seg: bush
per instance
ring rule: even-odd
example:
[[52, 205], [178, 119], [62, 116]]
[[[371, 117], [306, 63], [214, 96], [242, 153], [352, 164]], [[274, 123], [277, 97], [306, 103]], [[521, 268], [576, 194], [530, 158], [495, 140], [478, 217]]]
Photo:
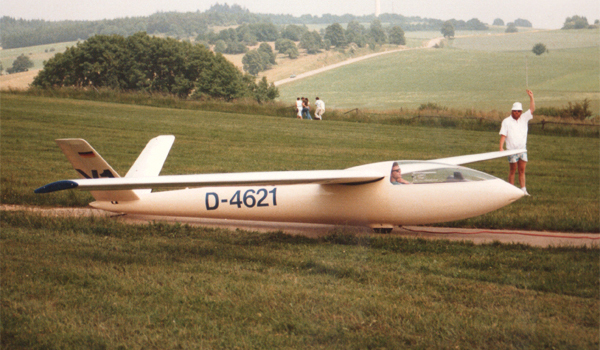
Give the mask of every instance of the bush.
[[505, 32], [508, 33], [515, 33], [519, 31], [514, 23], [509, 23]]
[[541, 115], [552, 117], [556, 117], [560, 118], [582, 120], [592, 117], [594, 115], [590, 109], [590, 102], [588, 99], [584, 99], [581, 103], [573, 103], [569, 102], [567, 107], [563, 108], [549, 107], [545, 107], [537, 108], [535, 113]]
[[536, 44], [535, 44], [532, 50], [535, 54], [539, 56], [540, 55], [546, 52], [547, 52], [547, 50], [546, 46], [542, 43], [538, 43]]
[[28, 57], [23, 54], [21, 54], [21, 55], [17, 57], [15, 61], [13, 63], [12, 67], [7, 69], [7, 73], [11, 74], [15, 73], [28, 71], [28, 69], [34, 66], [33, 62]]
[[441, 106], [435, 103], [434, 103], [429, 102], [425, 104], [421, 104], [418, 109], [419, 111], [428, 110], [432, 110], [439, 111], [446, 110], [449, 108], [442, 106]]

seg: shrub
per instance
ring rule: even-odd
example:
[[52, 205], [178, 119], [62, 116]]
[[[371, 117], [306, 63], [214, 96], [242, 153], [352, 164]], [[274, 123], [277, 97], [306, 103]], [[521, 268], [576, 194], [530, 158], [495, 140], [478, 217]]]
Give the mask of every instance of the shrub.
[[567, 107], [563, 108], [549, 107], [542, 107], [536, 109], [536, 114], [553, 117], [557, 117], [567, 119], [569, 118], [579, 120], [583, 120], [591, 117], [594, 115], [590, 109], [590, 102], [588, 99], [584, 99], [581, 103], [573, 103], [569, 102]]
[[428, 110], [435, 110], [437, 111], [446, 110], [449, 108], [442, 106], [441, 106], [435, 103], [434, 103], [429, 102], [425, 104], [421, 104], [418, 109], [419, 111]]
[[532, 50], [535, 54], [539, 56], [540, 55], [546, 52], [547, 52], [547, 50], [546, 46], [542, 43], [538, 43], [536, 44], [535, 44]]

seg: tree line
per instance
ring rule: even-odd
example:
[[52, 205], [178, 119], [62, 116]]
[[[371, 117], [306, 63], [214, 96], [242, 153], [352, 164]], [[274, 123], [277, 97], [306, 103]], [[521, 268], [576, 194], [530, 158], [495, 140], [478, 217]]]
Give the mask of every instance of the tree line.
[[[384, 13], [377, 17], [373, 15], [357, 16], [347, 14], [341, 16], [326, 14], [320, 16], [304, 15], [297, 17], [290, 15], [254, 14], [238, 5], [221, 5], [217, 3], [204, 12], [197, 11], [184, 13], [170, 12], [159, 12], [146, 17], [129, 17], [109, 20], [91, 21], [53, 21], [16, 19], [6, 16], [0, 18], [0, 40], [3, 48], [7, 49], [70, 41], [84, 40], [96, 34], [116, 34], [127, 36], [142, 31], [152, 34], [160, 34], [181, 39], [195, 37], [199, 35], [209, 35], [211, 27], [248, 25], [247, 29], [255, 31], [256, 41], [274, 41], [278, 38], [271, 40], [262, 40], [260, 35], [273, 36], [273, 29], [263, 24], [269, 24], [274, 27], [278, 37], [283, 37], [282, 28], [290, 24], [300, 25], [317, 24], [346, 23], [354, 21], [361, 23], [371, 23], [375, 18], [390, 26], [400, 26], [406, 31], [431, 30], [439, 30], [443, 24], [442, 20], [417, 17], [407, 17], [397, 14]], [[453, 20], [455, 30], [476, 30], [487, 29], [477, 23]], [[264, 25], [252, 28], [253, 23]], [[260, 33], [260, 29], [269, 31]]]
[[[401, 26], [384, 27], [379, 19], [374, 19], [368, 29], [355, 20], [350, 21], [345, 29], [338, 23], [331, 24], [321, 31], [311, 31], [304, 25], [297, 25], [291, 24], [284, 27], [279, 35], [275, 30], [269, 38], [269, 42], [275, 40], [275, 50], [293, 59], [299, 57], [299, 48], [305, 49], [308, 54], [315, 54], [323, 50], [330, 50], [331, 48], [342, 49], [352, 44], [361, 47], [368, 45], [374, 49], [378, 45], [386, 44], [401, 45], [406, 45], [405, 34]], [[271, 47], [268, 43], [262, 43], [258, 49], [248, 51], [244, 56], [242, 61], [244, 70], [254, 75], [261, 71], [268, 69], [275, 64], [275, 54]], [[241, 31], [236, 34], [236, 29], [227, 29], [209, 37], [207, 43], [215, 43], [215, 51], [221, 41], [223, 48], [246, 43], [234, 42], [234, 40], [242, 40]], [[226, 45], [223, 40], [231, 40]], [[243, 27], [239, 26], [237, 30]]]
[[274, 100], [279, 94], [278, 90], [264, 78], [256, 84], [255, 77], [241, 72], [220, 54], [212, 52], [202, 45], [195, 45], [170, 38], [161, 38], [150, 36], [143, 31], [127, 37], [116, 35], [97, 35], [68, 49], [63, 53], [58, 53], [48, 61], [33, 81], [32, 86], [43, 88], [77, 87], [82, 88], [108, 88], [127, 91], [144, 91], [152, 93], [166, 93], [185, 98], [201, 99], [208, 97], [229, 101], [241, 98], [253, 98], [260, 102]]

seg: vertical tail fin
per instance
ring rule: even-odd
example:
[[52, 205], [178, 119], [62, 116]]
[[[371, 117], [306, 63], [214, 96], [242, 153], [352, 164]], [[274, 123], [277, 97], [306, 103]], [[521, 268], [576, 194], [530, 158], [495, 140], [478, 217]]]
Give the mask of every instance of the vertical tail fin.
[[[90, 146], [88, 142], [82, 139], [59, 139], [55, 141], [71, 163], [74, 168], [79, 174], [81, 178], [99, 178], [103, 177], [116, 178], [120, 177], [116, 171], [101, 157], [99, 153]], [[89, 191], [97, 201], [130, 201], [139, 199], [138, 195], [132, 190], [120, 190], [116, 191]]]
[[[125, 177], [135, 178], [140, 177], [149, 177], [158, 176], [161, 170], [175, 139], [174, 135], [161, 135], [149, 141], [148, 143], [128, 172]], [[151, 192], [151, 189], [132, 190], [138, 195]]]
[[[120, 177], [116, 171], [103, 159], [97, 151], [90, 146], [88, 142], [82, 139], [58, 139], [56, 142], [73, 166], [75, 170], [79, 173], [81, 178], [100, 178], [104, 177], [115, 178]], [[137, 178], [138, 177], [149, 177], [158, 176], [166, 159], [174, 141], [175, 137], [171, 135], [161, 135], [149, 141], [148, 143], [126, 175], [125, 177]], [[97, 201], [127, 201], [138, 200], [140, 196], [151, 192], [151, 189], [137, 189], [135, 190], [91, 191], [90, 192]]]

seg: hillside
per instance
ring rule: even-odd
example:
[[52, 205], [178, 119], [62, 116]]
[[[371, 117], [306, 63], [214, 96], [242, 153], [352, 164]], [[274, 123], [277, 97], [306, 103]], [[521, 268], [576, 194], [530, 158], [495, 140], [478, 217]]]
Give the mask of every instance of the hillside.
[[[599, 34], [597, 30], [534, 32], [522, 33], [515, 35], [491, 35], [458, 37], [442, 50], [405, 51], [374, 58], [280, 86], [280, 100], [293, 101], [298, 96], [319, 96], [326, 101], [328, 107], [346, 109], [387, 109], [416, 108], [425, 103], [432, 103], [451, 108], [483, 110], [503, 110], [513, 102], [524, 98], [524, 90], [528, 87], [535, 91], [538, 106], [565, 106], [570, 102], [590, 100], [592, 108], [597, 115], [600, 108], [600, 64], [600, 43], [596, 40]], [[551, 52], [538, 56], [532, 54], [531, 49], [536, 42], [545, 42]]]

